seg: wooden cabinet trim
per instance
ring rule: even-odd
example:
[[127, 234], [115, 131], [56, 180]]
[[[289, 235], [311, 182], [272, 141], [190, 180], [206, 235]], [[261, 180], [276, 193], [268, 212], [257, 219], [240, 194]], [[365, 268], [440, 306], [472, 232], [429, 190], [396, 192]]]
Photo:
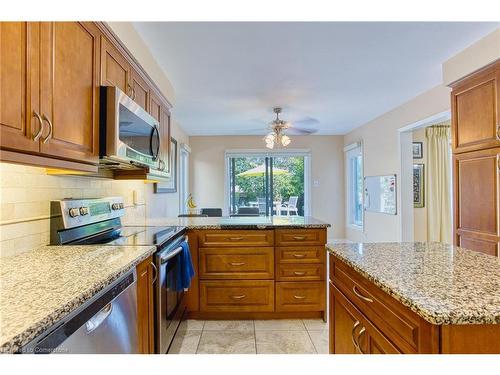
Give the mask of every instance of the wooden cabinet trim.
[[153, 282], [152, 255], [136, 266], [137, 282], [137, 323], [139, 352], [145, 354], [154, 353], [154, 317], [153, 286]]

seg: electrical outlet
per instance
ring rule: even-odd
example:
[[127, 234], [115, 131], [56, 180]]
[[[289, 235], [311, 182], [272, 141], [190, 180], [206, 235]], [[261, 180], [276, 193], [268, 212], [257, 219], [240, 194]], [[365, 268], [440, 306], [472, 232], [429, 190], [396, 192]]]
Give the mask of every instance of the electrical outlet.
[[319, 187], [320, 183], [319, 184], [319, 180], [314, 180], [313, 183], [313, 187]]

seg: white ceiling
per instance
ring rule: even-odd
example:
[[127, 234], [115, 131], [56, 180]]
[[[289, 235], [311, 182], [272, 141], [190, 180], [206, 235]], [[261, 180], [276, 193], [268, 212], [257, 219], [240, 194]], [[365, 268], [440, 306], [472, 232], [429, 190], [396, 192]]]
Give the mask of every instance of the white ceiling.
[[442, 82], [441, 63], [498, 27], [500, 23], [371, 23], [367, 22], [351, 23], [218, 23], [139, 22], [134, 25], [171, 81], [176, 92], [176, 98], [173, 115], [189, 135], [227, 135], [264, 134], [266, 123], [273, 119], [272, 106], [284, 106], [283, 119], [291, 121], [309, 117], [319, 120], [319, 134], [344, 134]]

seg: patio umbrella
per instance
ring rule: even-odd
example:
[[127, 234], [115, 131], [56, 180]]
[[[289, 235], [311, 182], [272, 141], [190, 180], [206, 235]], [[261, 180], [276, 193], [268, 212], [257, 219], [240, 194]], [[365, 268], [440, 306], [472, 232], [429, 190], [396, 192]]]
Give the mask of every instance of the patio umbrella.
[[[266, 169], [265, 164], [263, 164], [256, 167], [246, 171], [238, 174], [237, 176], [262, 176], [266, 173]], [[290, 173], [286, 170], [278, 168], [273, 168], [273, 175], [279, 175], [288, 174]]]

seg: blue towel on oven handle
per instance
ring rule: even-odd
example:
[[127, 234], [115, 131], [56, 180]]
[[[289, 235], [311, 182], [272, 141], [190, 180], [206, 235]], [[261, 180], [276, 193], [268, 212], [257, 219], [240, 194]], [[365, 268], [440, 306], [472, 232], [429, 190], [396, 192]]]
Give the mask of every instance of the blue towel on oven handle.
[[185, 241], [180, 244], [182, 248], [180, 255], [180, 263], [177, 287], [177, 291], [187, 291], [191, 284], [191, 281], [195, 274], [189, 247], [188, 243]]

